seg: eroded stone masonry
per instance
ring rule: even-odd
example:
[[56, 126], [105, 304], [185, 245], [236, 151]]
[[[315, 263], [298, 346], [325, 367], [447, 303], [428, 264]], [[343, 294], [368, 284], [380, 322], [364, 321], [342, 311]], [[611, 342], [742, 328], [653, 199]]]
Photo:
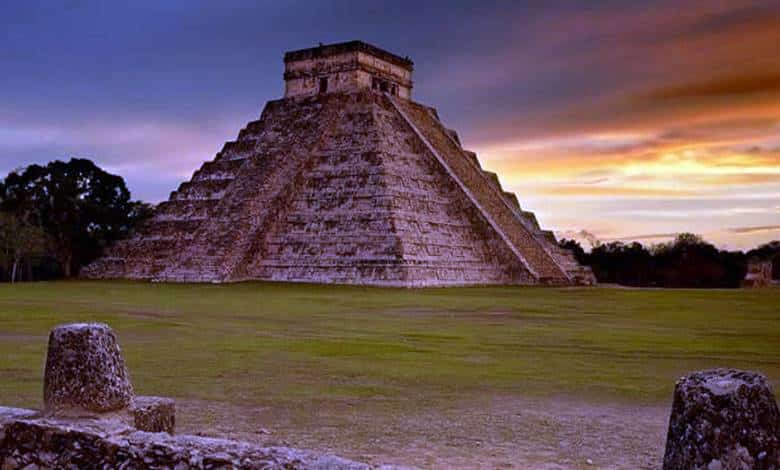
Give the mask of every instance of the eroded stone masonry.
[[496, 175], [483, 170], [475, 154], [463, 148], [456, 132], [443, 125], [435, 109], [411, 101], [413, 62], [361, 42], [357, 41], [289, 52], [285, 56], [286, 97], [268, 103], [257, 121], [250, 122], [238, 135], [157, 208], [154, 218], [132, 238], [116, 243], [103, 258], [84, 269], [83, 276], [91, 278], [123, 278], [183, 282], [227, 282], [249, 280], [338, 283], [410, 287], [491, 284], [591, 284], [595, 280], [589, 269], [579, 265], [570, 252], [559, 248], [552, 232], [541, 229], [533, 214], [522, 209], [515, 195], [503, 190]]
[[175, 403], [171, 398], [135, 396], [117, 339], [110, 327], [104, 324], [84, 323], [57, 326], [50, 334], [44, 378], [44, 410], [34, 410], [0, 407], [0, 470], [63, 469], [288, 469], [323, 469], [348, 470], [391, 469], [395, 467], [370, 465], [326, 454], [285, 447], [263, 447], [246, 442], [175, 434]]

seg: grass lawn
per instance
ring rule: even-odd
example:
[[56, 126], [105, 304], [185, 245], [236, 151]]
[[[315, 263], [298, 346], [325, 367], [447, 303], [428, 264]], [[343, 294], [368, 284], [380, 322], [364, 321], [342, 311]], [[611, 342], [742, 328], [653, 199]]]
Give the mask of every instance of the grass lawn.
[[249, 405], [276, 405], [335, 400], [376, 400], [424, 403], [487, 394], [557, 395], [636, 403], [668, 402], [675, 379], [690, 370], [723, 366], [762, 370], [776, 385], [780, 376], [780, 290], [680, 290], [497, 288], [473, 288], [410, 290], [258, 283], [227, 285], [169, 285], [127, 282], [54, 282], [0, 286], [0, 405], [38, 407], [41, 401], [42, 375], [48, 330], [57, 324], [78, 321], [105, 321], [117, 332], [137, 392], [212, 401], [225, 401]]

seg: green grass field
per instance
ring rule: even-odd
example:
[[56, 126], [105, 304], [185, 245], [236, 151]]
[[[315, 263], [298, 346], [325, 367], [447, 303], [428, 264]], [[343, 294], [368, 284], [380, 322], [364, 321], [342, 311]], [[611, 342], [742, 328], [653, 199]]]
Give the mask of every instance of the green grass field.
[[55, 282], [0, 286], [0, 405], [39, 407], [47, 333], [56, 324], [79, 321], [106, 321], [117, 331], [137, 392], [205, 400], [294, 406], [308, 401], [367, 400], [431, 402], [486, 394], [569, 395], [590, 399], [650, 403], [668, 402], [675, 379], [687, 371], [716, 366], [729, 366], [761, 370], [775, 383], [780, 379], [780, 290], [679, 290], [496, 288], [409, 290], [257, 283], [230, 285], [168, 285], [125, 282]]

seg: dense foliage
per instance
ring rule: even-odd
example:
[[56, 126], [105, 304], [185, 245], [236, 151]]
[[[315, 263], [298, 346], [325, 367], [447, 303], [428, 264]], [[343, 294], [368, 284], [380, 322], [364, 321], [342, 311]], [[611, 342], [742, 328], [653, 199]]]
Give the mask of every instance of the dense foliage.
[[749, 260], [774, 260], [774, 279], [780, 278], [780, 242], [776, 241], [761, 246], [748, 252], [720, 250], [711, 244], [692, 234], [681, 234], [672, 242], [647, 247], [637, 242], [629, 243], [613, 242], [595, 245], [590, 252], [586, 252], [575, 240], [561, 240], [561, 246], [571, 249], [580, 263], [590, 266], [600, 283], [614, 283], [631, 286], [654, 287], [717, 288], [738, 287], [745, 275]]
[[10, 173], [0, 184], [0, 211], [3, 215], [0, 239], [4, 255], [0, 258], [4, 279], [11, 279], [20, 264], [25, 264], [26, 279], [35, 279], [75, 275], [81, 267], [95, 259], [106, 245], [113, 241], [127, 236], [134, 227], [152, 212], [148, 204], [132, 200], [122, 177], [107, 173], [89, 160], [74, 158], [67, 162], [54, 161], [44, 166], [34, 165]]

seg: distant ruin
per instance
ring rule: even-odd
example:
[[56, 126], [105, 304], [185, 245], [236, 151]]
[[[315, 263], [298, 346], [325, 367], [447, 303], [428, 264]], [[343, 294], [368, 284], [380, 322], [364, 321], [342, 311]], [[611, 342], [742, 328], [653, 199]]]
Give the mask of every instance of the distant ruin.
[[521, 208], [515, 195], [503, 190], [496, 175], [482, 169], [475, 153], [464, 149], [456, 132], [443, 125], [436, 110], [412, 101], [413, 62], [357, 40], [290, 52], [285, 55], [285, 98], [267, 103], [260, 118], [241, 130], [236, 141], [226, 143], [214, 160], [208, 162], [159, 205], [152, 220], [131, 239], [116, 243], [103, 257], [83, 270], [82, 276], [89, 278], [122, 278], [180, 282], [226, 282], [262, 280], [410, 287], [496, 284], [533, 285], [568, 285], [595, 283], [591, 270], [578, 264], [571, 252], [560, 248], [552, 232], [541, 229], [534, 214]]
[[773, 261], [769, 261], [753, 260], [748, 263], [747, 272], [743, 281], [741, 282], [743, 287], [753, 288], [768, 287], [773, 285]]

